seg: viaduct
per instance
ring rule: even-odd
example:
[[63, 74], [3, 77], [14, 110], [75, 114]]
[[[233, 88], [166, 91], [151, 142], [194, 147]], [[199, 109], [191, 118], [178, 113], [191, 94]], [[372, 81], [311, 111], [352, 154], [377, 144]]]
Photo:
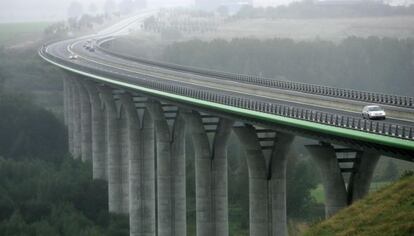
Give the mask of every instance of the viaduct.
[[[77, 158], [92, 162], [94, 179], [106, 180], [108, 185], [109, 212], [130, 215], [130, 236], [186, 236], [186, 201], [185, 136], [190, 134], [195, 152], [196, 194], [196, 230], [198, 236], [225, 236], [229, 235], [228, 212], [227, 145], [231, 131], [236, 134], [246, 153], [249, 177], [249, 219], [250, 236], [272, 236], [287, 235], [286, 202], [286, 182], [287, 154], [296, 136], [307, 137], [315, 140], [315, 144], [306, 146], [317, 165], [321, 174], [326, 197], [325, 212], [327, 218], [367, 194], [377, 161], [381, 155], [414, 162], [414, 98], [285, 81], [238, 74], [233, 74], [188, 67], [143, 59], [109, 50], [106, 46], [111, 43], [114, 35], [143, 17], [139, 16], [125, 21], [97, 35], [47, 44], [39, 50], [39, 55], [46, 61], [67, 71], [67, 76], [64, 80], [64, 115], [68, 131], [70, 152]], [[391, 118], [384, 121], [364, 120], [358, 113], [364, 105], [374, 103], [383, 105]], [[94, 52], [84, 48], [91, 40], [94, 45]], [[341, 153], [353, 153], [353, 158], [343, 158]], [[78, 55], [76, 59], [70, 59], [70, 55]], [[349, 176], [349, 181], [345, 181], [344, 175]]]

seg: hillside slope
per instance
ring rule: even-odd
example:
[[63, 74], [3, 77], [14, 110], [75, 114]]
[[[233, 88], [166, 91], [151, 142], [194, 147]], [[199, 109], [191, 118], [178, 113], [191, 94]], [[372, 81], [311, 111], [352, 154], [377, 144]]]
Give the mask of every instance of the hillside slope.
[[389, 186], [382, 189], [377, 192], [371, 194], [364, 199], [343, 210], [333, 217], [314, 226], [305, 234], [309, 236], [334, 235], [370, 235], [405, 236], [414, 235], [414, 176], [406, 177]]

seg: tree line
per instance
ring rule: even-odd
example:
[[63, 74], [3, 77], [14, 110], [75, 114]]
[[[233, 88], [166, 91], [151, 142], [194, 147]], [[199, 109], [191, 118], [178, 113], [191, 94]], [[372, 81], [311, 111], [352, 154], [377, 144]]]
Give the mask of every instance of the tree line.
[[238, 13], [233, 16], [234, 19], [268, 18], [270, 19], [287, 18], [330, 18], [353, 17], [374, 17], [414, 15], [414, 5], [407, 6], [393, 6], [377, 1], [362, 1], [348, 4], [339, 2], [325, 3], [319, 3], [316, 1], [302, 1], [292, 3], [287, 6], [283, 6], [263, 8], [255, 8], [248, 6], [243, 7]]
[[412, 78], [414, 71], [414, 39], [381, 38], [375, 37], [364, 38], [350, 37], [339, 43], [320, 40], [300, 42], [289, 39], [279, 39], [279, 38], [264, 40], [245, 38], [234, 39], [229, 41], [221, 40], [204, 41], [196, 40], [174, 43], [166, 47], [160, 59], [179, 64], [206, 68], [215, 70], [254, 75], [272, 78], [283, 77], [287, 80], [322, 85], [412, 96], [414, 85]]

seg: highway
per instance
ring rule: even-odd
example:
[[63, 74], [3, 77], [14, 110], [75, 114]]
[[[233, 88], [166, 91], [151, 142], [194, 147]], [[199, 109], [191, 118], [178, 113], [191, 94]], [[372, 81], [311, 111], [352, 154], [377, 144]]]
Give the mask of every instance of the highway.
[[[153, 12], [144, 12], [144, 13], [121, 22], [110, 28], [96, 34], [76, 39], [72, 39], [48, 45], [44, 49], [44, 54], [58, 59], [68, 67], [72, 66], [86, 68], [90, 71], [95, 71], [101, 73], [110, 74], [112, 78], [124, 83], [139, 85], [143, 81], [154, 81], [191, 88], [218, 93], [231, 97], [240, 98], [271, 104], [291, 107], [317, 113], [322, 113], [343, 119], [361, 122], [361, 111], [364, 106], [372, 103], [341, 98], [336, 98], [313, 94], [268, 87], [239, 81], [223, 79], [219, 77], [194, 73], [190, 71], [173, 69], [162, 66], [150, 65], [121, 57], [102, 49], [105, 42], [110, 40], [109, 36], [113, 37], [127, 34], [130, 27], [138, 24]], [[388, 115], [387, 119], [383, 121], [377, 121], [373, 124], [377, 127], [391, 127], [387, 129], [393, 133], [399, 127], [403, 127], [408, 132], [401, 135], [395, 134], [395, 139], [408, 139], [414, 147], [413, 131], [414, 127], [414, 108], [401, 107], [390, 105], [383, 105]], [[86, 42], [91, 39], [99, 42], [94, 52], [85, 49]], [[78, 59], [69, 59], [70, 55], [77, 55]], [[315, 123], [322, 123], [316, 119]], [[381, 134], [386, 133], [381, 130]]]

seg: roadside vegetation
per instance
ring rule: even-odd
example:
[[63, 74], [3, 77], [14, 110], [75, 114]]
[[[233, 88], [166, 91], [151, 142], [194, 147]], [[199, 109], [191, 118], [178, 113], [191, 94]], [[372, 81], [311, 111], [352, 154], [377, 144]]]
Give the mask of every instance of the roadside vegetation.
[[10, 46], [22, 44], [28, 41], [32, 42], [41, 38], [43, 30], [44, 30], [51, 24], [47, 22], [35, 22], [33, 23], [0, 23], [0, 45], [6, 46]]
[[317, 224], [309, 229], [305, 235], [311, 236], [336, 235], [340, 236], [351, 235], [362, 235], [366, 236], [387, 235], [414, 235], [414, 177], [413, 172], [407, 172], [407, 174], [398, 181], [389, 186], [369, 195], [364, 199], [355, 203], [351, 206], [339, 212], [339, 213], [327, 220]]

